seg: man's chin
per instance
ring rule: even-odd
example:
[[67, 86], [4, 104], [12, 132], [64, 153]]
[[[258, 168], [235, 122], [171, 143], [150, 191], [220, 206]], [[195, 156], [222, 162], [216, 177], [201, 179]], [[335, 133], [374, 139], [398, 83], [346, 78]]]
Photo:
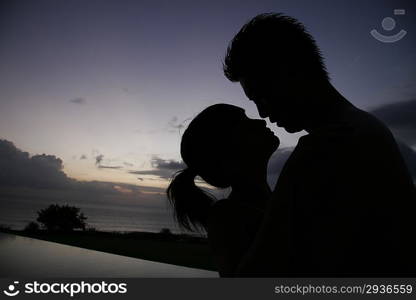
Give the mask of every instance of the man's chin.
[[289, 125], [282, 123], [284, 124], [278, 124], [277, 122], [273, 122], [279, 127], [282, 128], [289, 133], [295, 133], [299, 132], [303, 130], [304, 129], [299, 126]]
[[293, 127], [288, 126], [284, 127], [283, 127], [287, 132], [293, 134], [291, 133], [296, 133], [302, 131], [303, 129], [297, 127]]

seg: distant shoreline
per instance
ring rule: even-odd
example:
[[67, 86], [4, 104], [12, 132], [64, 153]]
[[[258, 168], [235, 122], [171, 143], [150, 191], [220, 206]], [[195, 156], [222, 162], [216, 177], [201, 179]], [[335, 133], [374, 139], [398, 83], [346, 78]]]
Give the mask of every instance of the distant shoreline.
[[60, 232], [49, 232], [42, 230], [34, 232], [4, 228], [0, 228], [0, 232], [4, 232], [37, 239], [94, 250], [136, 258], [194, 268], [202, 269], [212, 271], [217, 271], [212, 259], [211, 251], [206, 238], [193, 236], [185, 234], [162, 233], [140, 232], [113, 232], [91, 231], [76, 231], [64, 233]]

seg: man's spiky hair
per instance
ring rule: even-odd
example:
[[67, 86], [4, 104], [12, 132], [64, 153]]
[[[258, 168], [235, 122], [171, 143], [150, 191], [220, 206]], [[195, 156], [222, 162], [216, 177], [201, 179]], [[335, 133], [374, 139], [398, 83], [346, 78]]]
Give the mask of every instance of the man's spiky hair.
[[314, 39], [300, 22], [293, 18], [279, 13], [265, 13], [257, 16], [244, 25], [232, 40], [228, 46], [223, 64], [224, 75], [231, 81], [238, 82], [243, 77], [249, 75], [256, 75], [260, 74], [267, 75], [278, 72], [284, 75], [296, 73], [302, 73], [328, 80], [329, 78], [321, 53]]

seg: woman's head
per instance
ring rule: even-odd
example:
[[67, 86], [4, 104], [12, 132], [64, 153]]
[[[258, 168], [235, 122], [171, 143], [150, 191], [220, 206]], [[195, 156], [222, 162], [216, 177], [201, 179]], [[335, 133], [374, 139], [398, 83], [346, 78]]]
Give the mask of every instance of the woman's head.
[[278, 140], [266, 126], [266, 122], [262, 120], [252, 119], [248, 118], [242, 108], [227, 104], [216, 104], [207, 108], [194, 118], [184, 133], [181, 142], [181, 156], [186, 165], [211, 185], [222, 188], [229, 187], [232, 183], [234, 176], [239, 174], [234, 174], [237, 168], [244, 167], [244, 165], [268, 160], [270, 155], [275, 151], [278, 145]]
[[225, 104], [216, 104], [205, 109], [192, 120], [182, 137], [181, 146], [181, 156], [188, 168], [177, 174], [168, 189], [168, 196], [175, 209], [176, 217], [180, 225], [188, 229], [192, 227], [205, 227], [203, 219], [211, 203], [212, 199], [196, 186], [194, 182], [195, 177], [199, 176], [208, 183], [216, 187], [223, 188], [229, 187], [239, 180], [240, 176], [249, 174], [252, 167], [260, 165], [267, 166], [267, 162], [270, 156], [277, 148], [280, 140], [266, 127], [265, 121], [247, 118], [243, 109], [236, 106]]

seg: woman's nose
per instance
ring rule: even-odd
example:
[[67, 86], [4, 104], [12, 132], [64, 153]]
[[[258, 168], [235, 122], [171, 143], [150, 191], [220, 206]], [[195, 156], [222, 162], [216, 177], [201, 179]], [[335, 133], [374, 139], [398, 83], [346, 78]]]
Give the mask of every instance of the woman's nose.
[[258, 112], [261, 118], [266, 118], [268, 117], [268, 113], [266, 101], [265, 99], [259, 98], [254, 101], [256, 105]]

